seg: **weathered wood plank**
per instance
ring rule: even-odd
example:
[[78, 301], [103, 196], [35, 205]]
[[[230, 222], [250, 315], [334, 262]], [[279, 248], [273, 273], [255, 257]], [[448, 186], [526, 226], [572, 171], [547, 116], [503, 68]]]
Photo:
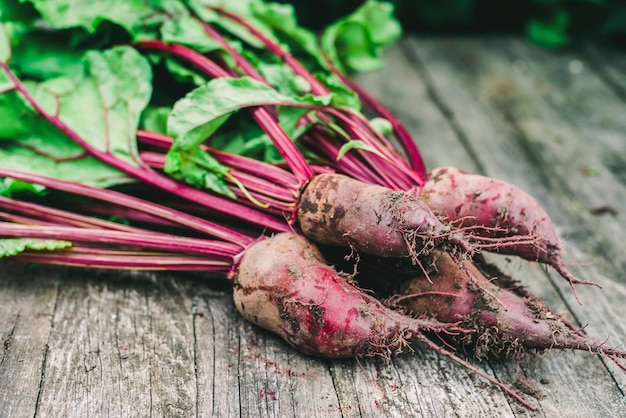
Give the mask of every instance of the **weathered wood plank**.
[[54, 325], [50, 339], [44, 381], [38, 407], [42, 416], [95, 416], [106, 415], [117, 416], [186, 415], [195, 410], [195, 394], [192, 325], [187, 282], [175, 280], [166, 274], [157, 281], [151, 275], [142, 274], [84, 271], [65, 271], [54, 316]]
[[34, 416], [37, 411], [41, 385], [45, 376], [43, 370], [47, 362], [48, 340], [53, 324], [52, 320], [57, 298], [57, 283], [59, 279], [58, 271], [54, 270], [45, 271], [40, 268], [31, 268], [27, 266], [3, 263], [0, 267], [0, 335], [2, 342], [0, 357], [0, 411], [0, 415], [16, 417]]
[[199, 415], [204, 417], [217, 416], [240, 416], [238, 369], [238, 329], [239, 319], [232, 310], [233, 306], [224, 290], [214, 289], [203, 286], [196, 286], [193, 304], [193, 312], [195, 347], [195, 363], [197, 370], [198, 399], [197, 406]]
[[610, 86], [614, 93], [619, 95], [624, 100], [626, 100], [626, 57], [622, 51], [616, 47], [604, 45], [599, 45], [589, 42], [581, 46], [582, 53], [589, 67], [598, 73], [601, 78]]

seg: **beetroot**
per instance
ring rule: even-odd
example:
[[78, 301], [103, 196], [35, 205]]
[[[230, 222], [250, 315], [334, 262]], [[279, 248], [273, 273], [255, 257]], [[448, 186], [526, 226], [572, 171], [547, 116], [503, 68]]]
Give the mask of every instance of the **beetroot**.
[[409, 338], [420, 335], [425, 331], [442, 332], [458, 332], [455, 324], [441, 324], [436, 321], [414, 319], [391, 310], [374, 298], [362, 292], [325, 263], [319, 250], [305, 238], [296, 234], [282, 233], [254, 244], [244, 254], [234, 282], [234, 302], [240, 313], [249, 321], [277, 334], [301, 352], [317, 356], [334, 358], [359, 356], [384, 355], [399, 350], [408, 343]]
[[319, 243], [335, 245], [349, 245], [360, 251], [370, 254], [388, 257], [415, 257], [425, 249], [441, 242], [452, 243], [470, 252], [469, 246], [461, 234], [441, 222], [423, 202], [411, 194], [377, 185], [369, 185], [340, 174], [323, 174], [313, 177], [301, 193], [298, 211], [299, 224], [305, 236]]
[[473, 234], [480, 240], [481, 237], [492, 243], [482, 246], [501, 253], [516, 255], [531, 261], [538, 261], [552, 266], [572, 284], [578, 283], [591, 284], [595, 283], [578, 279], [566, 268], [562, 259], [559, 241], [550, 218], [538, 202], [524, 191], [508, 183], [479, 175], [466, 173], [456, 168], [444, 167], [433, 170], [420, 195], [426, 204], [435, 212], [459, 227], [470, 227]]
[[[434, 271], [429, 273], [430, 282], [423, 277], [415, 277], [404, 283], [398, 295], [392, 300], [406, 307], [412, 314], [422, 316], [426, 315], [444, 322], [460, 323], [463, 328], [476, 330], [472, 333], [466, 333], [459, 337], [451, 336], [452, 340], [459, 346], [471, 349], [477, 358], [483, 358], [490, 354], [514, 356], [523, 354], [532, 349], [547, 349], [554, 348], [582, 350], [608, 357], [616, 361], [620, 358], [626, 358], [626, 352], [609, 347], [584, 335], [571, 324], [555, 313], [541, 300], [521, 290], [506, 288], [514, 286], [512, 279], [502, 276], [497, 279], [490, 279], [470, 261], [457, 261], [447, 253], [433, 252], [431, 256]], [[503, 288], [495, 283], [506, 284]]]

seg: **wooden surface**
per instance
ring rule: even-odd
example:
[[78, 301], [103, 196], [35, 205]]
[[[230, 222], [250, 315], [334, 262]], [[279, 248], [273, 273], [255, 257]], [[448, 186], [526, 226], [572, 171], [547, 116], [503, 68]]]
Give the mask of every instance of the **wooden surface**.
[[[420, 348], [390, 360], [326, 361], [302, 356], [271, 335], [244, 322], [235, 311], [228, 289], [199, 275], [134, 272], [113, 272], [34, 266], [2, 261], [0, 267], [0, 417], [118, 417], [173, 416], [378, 417], [382, 416], [467, 417], [545, 416], [552, 417], [626, 416], [626, 374], [611, 363], [586, 353], [552, 352], [520, 362], [490, 361], [479, 366], [505, 383], [522, 389], [539, 412], [529, 413], [497, 389], [444, 358]], [[548, 210], [564, 243], [565, 257], [581, 277], [602, 283], [603, 289], [579, 287], [582, 305], [577, 304], [565, 282], [541, 267], [510, 258], [497, 258], [497, 262], [550, 304], [596, 338], [610, 337], [610, 344], [626, 343], [626, 126], [626, 56], [591, 45], [554, 54], [517, 39], [406, 39], [388, 53], [386, 69], [361, 77], [360, 81], [406, 123], [420, 145], [430, 168], [449, 164], [509, 181], [531, 192]]]

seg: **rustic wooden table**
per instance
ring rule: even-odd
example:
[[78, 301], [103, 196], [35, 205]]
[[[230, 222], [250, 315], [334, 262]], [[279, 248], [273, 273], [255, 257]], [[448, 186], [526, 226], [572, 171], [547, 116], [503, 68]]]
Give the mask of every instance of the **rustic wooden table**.
[[[518, 387], [539, 411], [531, 414], [501, 392], [445, 358], [416, 346], [415, 352], [397, 356], [390, 360], [328, 361], [302, 356], [270, 334], [244, 322], [236, 313], [227, 288], [195, 274], [98, 271], [18, 264], [4, 260], [0, 265], [0, 417], [281, 416], [448, 416], [542, 416], [555, 417], [626, 416], [626, 374], [611, 363], [586, 353], [554, 352], [517, 362], [489, 361], [479, 366], [504, 383]], [[566, 261], [580, 265], [574, 268], [581, 277], [602, 283], [603, 289], [579, 287], [582, 305], [577, 304], [565, 282], [541, 267], [510, 258], [497, 258], [499, 264], [549, 303], [596, 338], [610, 337], [610, 344], [626, 343], [626, 230], [623, 226], [626, 214], [626, 55], [590, 45], [573, 50], [552, 53], [515, 38], [463, 39], [407, 38], [387, 54], [387, 68], [359, 79], [406, 123], [418, 142], [430, 167], [449, 164], [509, 181], [531, 192], [549, 211], [564, 242]]]

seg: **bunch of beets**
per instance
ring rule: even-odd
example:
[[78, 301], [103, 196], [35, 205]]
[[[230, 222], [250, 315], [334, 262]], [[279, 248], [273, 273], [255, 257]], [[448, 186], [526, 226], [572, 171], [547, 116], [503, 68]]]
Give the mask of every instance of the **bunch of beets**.
[[[530, 408], [534, 408], [514, 391], [473, 366], [465, 355], [480, 359], [490, 355], [518, 356], [529, 351], [557, 348], [589, 351], [620, 363], [626, 352], [592, 340], [538, 299], [484, 261], [483, 252], [507, 254], [549, 265], [571, 284], [594, 284], [577, 278], [563, 266], [558, 238], [549, 217], [533, 197], [510, 184], [447, 166], [427, 171], [414, 141], [400, 122], [347, 75], [364, 52], [350, 52], [350, 33], [362, 40], [386, 30], [389, 38], [368, 46], [375, 60], [381, 47], [399, 35], [388, 4], [371, 1], [324, 32], [320, 48], [314, 35], [290, 23], [288, 9], [260, 1], [228, 2], [228, 9], [214, 1], [171, 1], [156, 2], [151, 17], [140, 15], [132, 23], [106, 11], [83, 16], [74, 25], [109, 25], [127, 37], [107, 37], [107, 50], [86, 48], [78, 67], [48, 81], [30, 77], [18, 37], [67, 36], [70, 24], [62, 26], [42, 1], [31, 1], [38, 25], [18, 20], [0, 25], [0, 115], [5, 121], [11, 114], [31, 125], [0, 128], [0, 214], [0, 237], [15, 260], [97, 268], [205, 271], [232, 282], [234, 302], [243, 318], [278, 335], [302, 353], [330, 358], [389, 355], [416, 341], [481, 375]], [[173, 79], [194, 85], [166, 106], [156, 106], [157, 89], [166, 92]], [[378, 293], [359, 288], [379, 265], [393, 265]], [[99, 175], [71, 176], [49, 168], [91, 166]], [[334, 265], [327, 263], [331, 253], [351, 255]], [[26, 165], [29, 154], [53, 163]], [[89, 94], [99, 105], [89, 109]], [[166, 121], [162, 126], [155, 122], [164, 113]], [[137, 12], [128, 1], [130, 17]]]

